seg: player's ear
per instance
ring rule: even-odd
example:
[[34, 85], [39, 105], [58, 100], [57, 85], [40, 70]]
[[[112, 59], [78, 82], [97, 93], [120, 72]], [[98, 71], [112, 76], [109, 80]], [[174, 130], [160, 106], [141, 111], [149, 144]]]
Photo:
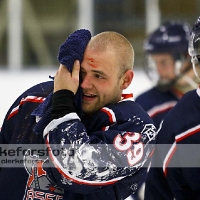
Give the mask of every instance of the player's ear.
[[131, 70], [127, 70], [129, 71], [126, 71], [122, 78], [122, 82], [121, 87], [122, 90], [126, 89], [131, 83], [133, 79], [134, 75], [134, 72]]

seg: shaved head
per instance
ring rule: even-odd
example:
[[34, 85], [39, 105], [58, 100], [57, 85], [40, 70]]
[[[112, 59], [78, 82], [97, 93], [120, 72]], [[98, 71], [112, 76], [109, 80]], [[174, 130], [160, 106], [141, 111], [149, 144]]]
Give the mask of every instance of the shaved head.
[[109, 51], [113, 52], [116, 57], [117, 66], [119, 67], [121, 73], [125, 73], [127, 70], [131, 70], [133, 69], [134, 59], [134, 50], [130, 42], [122, 35], [116, 32], [111, 31], [107, 31], [98, 34], [92, 37], [87, 47], [88, 48], [92, 50], [99, 51], [105, 51], [103, 52]]

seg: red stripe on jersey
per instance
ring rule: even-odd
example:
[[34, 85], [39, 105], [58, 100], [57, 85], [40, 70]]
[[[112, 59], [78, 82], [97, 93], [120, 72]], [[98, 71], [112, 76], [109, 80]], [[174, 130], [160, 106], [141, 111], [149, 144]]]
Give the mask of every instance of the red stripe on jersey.
[[17, 114], [19, 110], [19, 106], [20, 106], [27, 102], [40, 103], [41, 103], [46, 99], [43, 97], [32, 96], [28, 96], [20, 101], [19, 105], [12, 109], [12, 110], [7, 119], [8, 120], [16, 114]]
[[170, 149], [164, 161], [163, 168], [164, 175], [166, 178], [167, 174], [167, 168], [175, 152], [177, 148], [175, 142]]
[[106, 113], [108, 115], [110, 123], [112, 123], [116, 122], [116, 120], [115, 113], [110, 109], [105, 107], [101, 109], [101, 111]]
[[184, 132], [180, 134], [175, 137], [177, 143], [180, 142], [180, 141], [185, 139], [199, 132], [200, 132], [200, 125], [197, 126]]
[[133, 98], [133, 94], [131, 93], [129, 94], [122, 94], [123, 99], [132, 98]]
[[190, 129], [180, 134], [175, 137], [176, 142], [174, 143], [167, 154], [165, 159], [164, 161], [163, 168], [164, 174], [166, 177], [167, 173], [167, 168], [177, 148], [176, 144], [181, 141], [195, 134], [200, 132], [200, 125], [197, 125], [197, 126]]
[[7, 119], [8, 120], [16, 114], [18, 113], [18, 109], [17, 109], [13, 111], [9, 114], [9, 115]]
[[150, 117], [153, 117], [159, 114], [160, 113], [171, 110], [176, 104], [178, 102], [174, 101], [171, 101], [173, 102], [168, 102], [154, 107], [148, 111], [147, 111]]

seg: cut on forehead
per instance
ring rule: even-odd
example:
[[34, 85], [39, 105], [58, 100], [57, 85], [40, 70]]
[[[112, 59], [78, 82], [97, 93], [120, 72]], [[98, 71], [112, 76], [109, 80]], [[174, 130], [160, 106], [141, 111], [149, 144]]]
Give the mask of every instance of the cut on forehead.
[[117, 58], [120, 65], [125, 68], [125, 70], [131, 69], [133, 68], [134, 56], [134, 51], [132, 46], [130, 42], [122, 35], [116, 32], [112, 31], [104, 31], [106, 32], [102, 32], [92, 37], [88, 45], [88, 48], [92, 50], [99, 51], [111, 51], [115, 53]]

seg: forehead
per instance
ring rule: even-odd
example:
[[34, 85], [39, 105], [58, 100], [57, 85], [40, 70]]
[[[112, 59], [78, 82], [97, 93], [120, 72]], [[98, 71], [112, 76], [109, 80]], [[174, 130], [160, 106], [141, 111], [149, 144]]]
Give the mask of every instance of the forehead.
[[110, 70], [114, 68], [116, 69], [117, 67], [116, 65], [117, 63], [115, 54], [111, 51], [100, 51], [92, 49], [87, 49], [87, 47], [84, 54], [84, 58], [82, 63], [82, 67], [84, 68], [89, 67], [95, 69], [101, 69]]
[[161, 54], [153, 54], [151, 55], [154, 61], [158, 61], [156, 62], [163, 61], [173, 61], [173, 57], [169, 54], [167, 53], [163, 53]]

